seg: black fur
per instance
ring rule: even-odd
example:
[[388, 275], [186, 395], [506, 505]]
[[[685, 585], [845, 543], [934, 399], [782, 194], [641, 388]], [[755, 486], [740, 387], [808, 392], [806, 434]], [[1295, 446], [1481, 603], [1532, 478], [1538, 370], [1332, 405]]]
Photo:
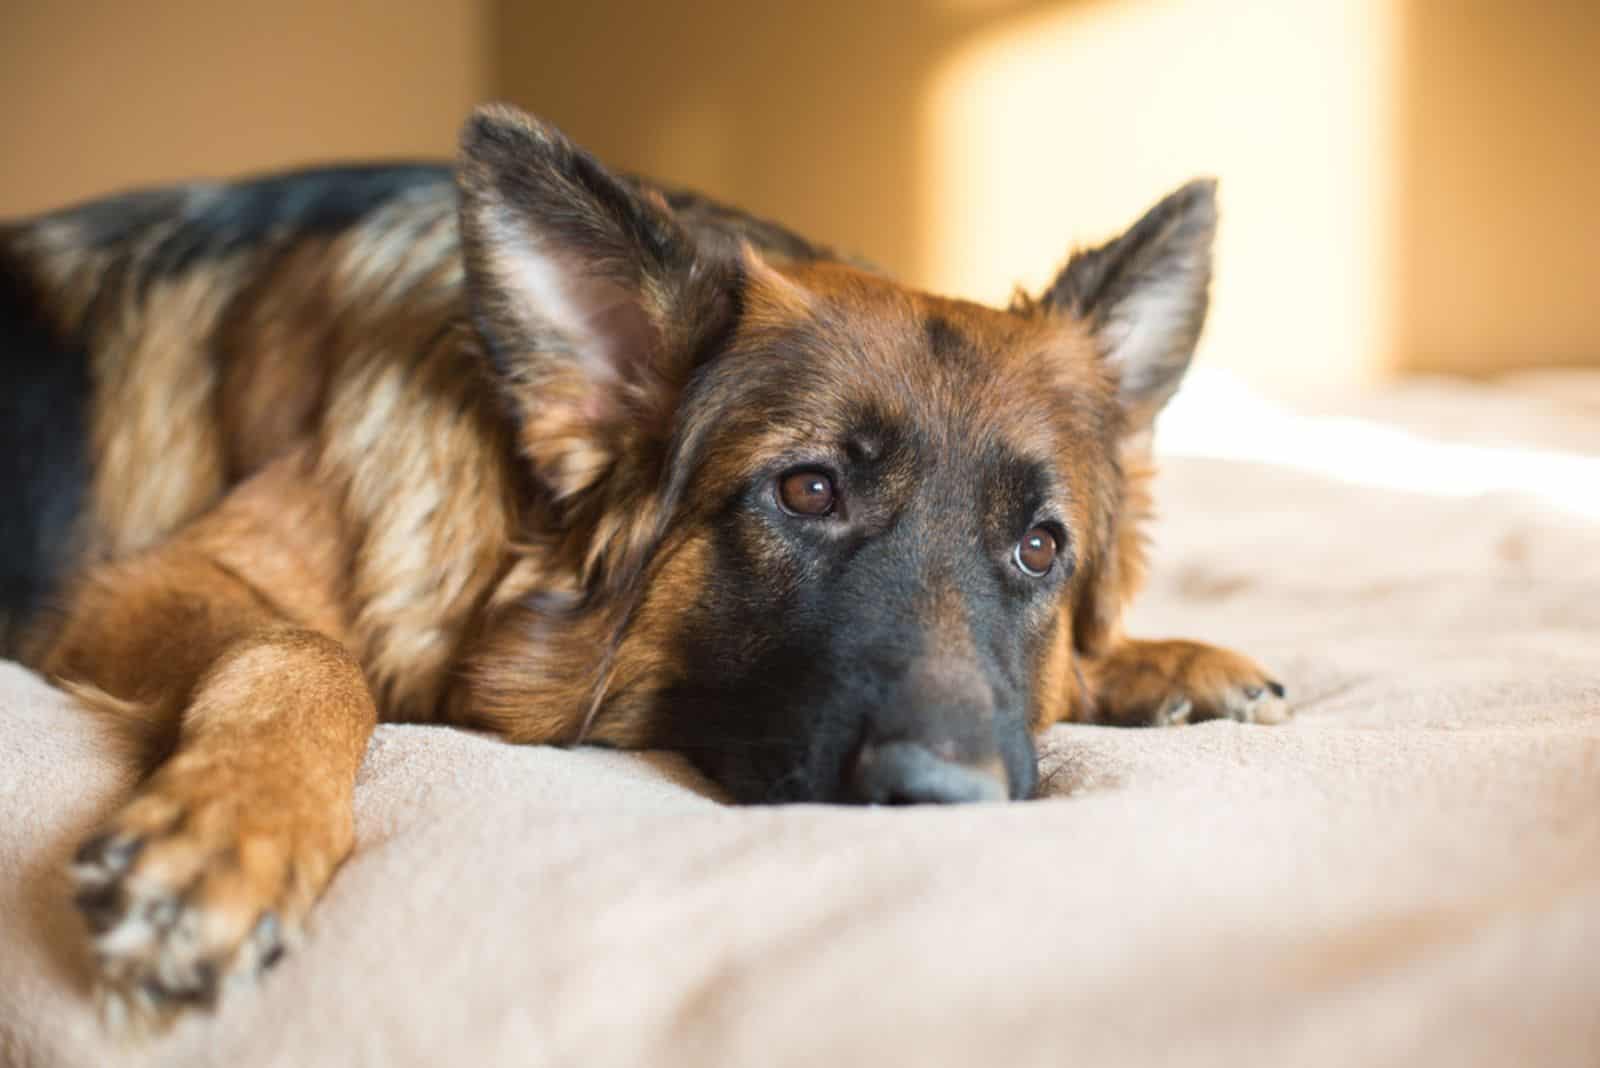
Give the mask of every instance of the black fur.
[[[1038, 784], [1029, 724], [1035, 692], [1032, 668], [1050, 631], [1034, 625], [1034, 610], [1052, 603], [1071, 572], [1070, 560], [1045, 580], [1027, 579], [1011, 565], [1009, 547], [1040, 517], [1055, 521], [1049, 475], [1040, 466], [998, 448], [978, 449], [938, 442], [917, 427], [868, 418], [835, 443], [817, 443], [827, 461], [786, 457], [756, 477], [715, 519], [714, 565], [707, 569], [707, 586], [692, 606], [680, 651], [685, 681], [664, 697], [670, 708], [659, 744], [685, 752], [742, 802], [855, 801], [849, 768], [864, 744], [894, 741], [954, 745], [973, 763], [996, 758], [1005, 766], [1012, 797], [1029, 797]], [[787, 516], [775, 503], [774, 482], [794, 466], [827, 469], [841, 488], [845, 520]], [[931, 628], [927, 600], [934, 591], [957, 601], [971, 649], [953, 655]], [[972, 689], [950, 694], [930, 689], [921, 671], [938, 661], [941, 679], [963, 678]], [[745, 404], [782, 419], [781, 388]], [[789, 544], [781, 555], [798, 562], [792, 571], [772, 566], [773, 540]], [[993, 716], [973, 715], [973, 690], [992, 703]], [[868, 438], [875, 443], [869, 457], [849, 445]]]
[[779, 224], [750, 214], [694, 192], [651, 184], [643, 179], [631, 176], [625, 179], [640, 189], [656, 188], [661, 191], [670, 208], [685, 227], [697, 233], [720, 233], [730, 238], [746, 240], [765, 253], [797, 261], [840, 258], [833, 250], [809, 241]]
[[87, 433], [91, 386], [87, 354], [82, 346], [57, 336], [39, 312], [42, 305], [27, 278], [0, 250], [0, 499], [6, 503], [0, 510], [0, 653], [15, 655], [22, 625], [41, 608], [71, 562], [75, 522], [85, 495], [89, 474]]
[[53, 217], [69, 217], [80, 228], [87, 247], [112, 249], [127, 242], [141, 230], [162, 222], [179, 221], [145, 256], [141, 281], [145, 284], [188, 271], [200, 263], [259, 247], [275, 238], [311, 236], [345, 229], [394, 197], [414, 189], [448, 185], [451, 172], [447, 165], [427, 163], [396, 163], [328, 167], [284, 172], [222, 185], [206, 184], [124, 194], [64, 210]]
[[936, 360], [942, 362], [973, 359], [975, 352], [973, 346], [948, 319], [936, 315], [928, 318], [924, 325], [924, 329], [930, 355]]

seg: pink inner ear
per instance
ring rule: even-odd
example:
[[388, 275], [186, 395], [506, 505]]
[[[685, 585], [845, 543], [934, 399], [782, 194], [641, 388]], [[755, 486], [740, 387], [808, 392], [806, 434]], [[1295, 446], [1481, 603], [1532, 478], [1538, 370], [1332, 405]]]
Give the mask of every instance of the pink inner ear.
[[505, 289], [534, 327], [533, 334], [552, 333], [561, 339], [582, 377], [592, 388], [585, 391], [579, 414], [587, 422], [599, 424], [622, 417], [624, 396], [648, 391], [660, 337], [635, 287], [587, 272], [579, 257], [517, 240], [499, 243], [498, 262]]
[[576, 283], [584, 288], [602, 290], [593, 294], [596, 299], [588, 315], [586, 343], [573, 342], [580, 369], [593, 385], [584, 408], [584, 416], [594, 422], [622, 415], [618, 407], [625, 393], [635, 393], [649, 387], [659, 343], [659, 333], [640, 303], [622, 287], [608, 282], [590, 279]]

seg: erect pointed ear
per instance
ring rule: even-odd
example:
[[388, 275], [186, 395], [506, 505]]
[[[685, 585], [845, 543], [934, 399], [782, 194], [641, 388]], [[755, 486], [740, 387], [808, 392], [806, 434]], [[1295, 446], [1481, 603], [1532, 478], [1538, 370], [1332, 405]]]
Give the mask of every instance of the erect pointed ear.
[[1206, 316], [1216, 221], [1215, 180], [1199, 178], [1171, 193], [1121, 236], [1101, 246], [1075, 253], [1039, 302], [1047, 308], [1076, 317], [1088, 324], [1102, 353], [1118, 376], [1120, 394], [1134, 428], [1146, 428], [1178, 387], [1194, 353]]
[[560, 500], [581, 494], [626, 461], [640, 468], [641, 453], [665, 447], [681, 391], [706, 340], [731, 313], [734, 274], [727, 258], [708, 255], [685, 233], [662, 198], [611, 172], [553, 128], [511, 107], [492, 104], [476, 110], [463, 129], [458, 177], [463, 251], [471, 309], [518, 422], [518, 441], [540, 478]]

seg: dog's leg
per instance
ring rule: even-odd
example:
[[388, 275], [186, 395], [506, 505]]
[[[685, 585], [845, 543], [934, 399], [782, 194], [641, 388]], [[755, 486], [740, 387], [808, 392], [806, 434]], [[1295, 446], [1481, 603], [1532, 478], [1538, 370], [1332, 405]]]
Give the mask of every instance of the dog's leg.
[[166, 754], [124, 807], [77, 851], [72, 868], [80, 907], [93, 933], [103, 1005], [112, 1024], [136, 1029], [164, 1023], [188, 1005], [210, 1005], [226, 980], [252, 976], [273, 962], [353, 844], [352, 791], [356, 770], [375, 722], [375, 705], [358, 663], [339, 641], [339, 614], [331, 596], [339, 553], [327, 547], [334, 528], [328, 510], [291, 475], [279, 470], [244, 486], [214, 512], [151, 553], [106, 567], [84, 581], [43, 667]]
[[1084, 676], [1093, 697], [1094, 721], [1127, 726], [1174, 725], [1223, 718], [1253, 723], [1276, 724], [1291, 717], [1283, 687], [1251, 659], [1229, 650], [1196, 642], [1177, 640], [1154, 641], [1122, 639], [1100, 655], [1083, 660]]

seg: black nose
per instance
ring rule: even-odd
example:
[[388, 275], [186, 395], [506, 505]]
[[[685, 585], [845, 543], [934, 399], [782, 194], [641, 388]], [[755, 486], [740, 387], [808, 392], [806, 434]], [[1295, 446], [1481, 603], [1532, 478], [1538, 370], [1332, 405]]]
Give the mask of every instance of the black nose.
[[866, 743], [858, 754], [846, 785], [852, 799], [863, 803], [897, 805], [928, 803], [947, 804], [1005, 800], [1008, 794], [1003, 771], [991, 772], [944, 760], [922, 745], [907, 740], [880, 744]]

